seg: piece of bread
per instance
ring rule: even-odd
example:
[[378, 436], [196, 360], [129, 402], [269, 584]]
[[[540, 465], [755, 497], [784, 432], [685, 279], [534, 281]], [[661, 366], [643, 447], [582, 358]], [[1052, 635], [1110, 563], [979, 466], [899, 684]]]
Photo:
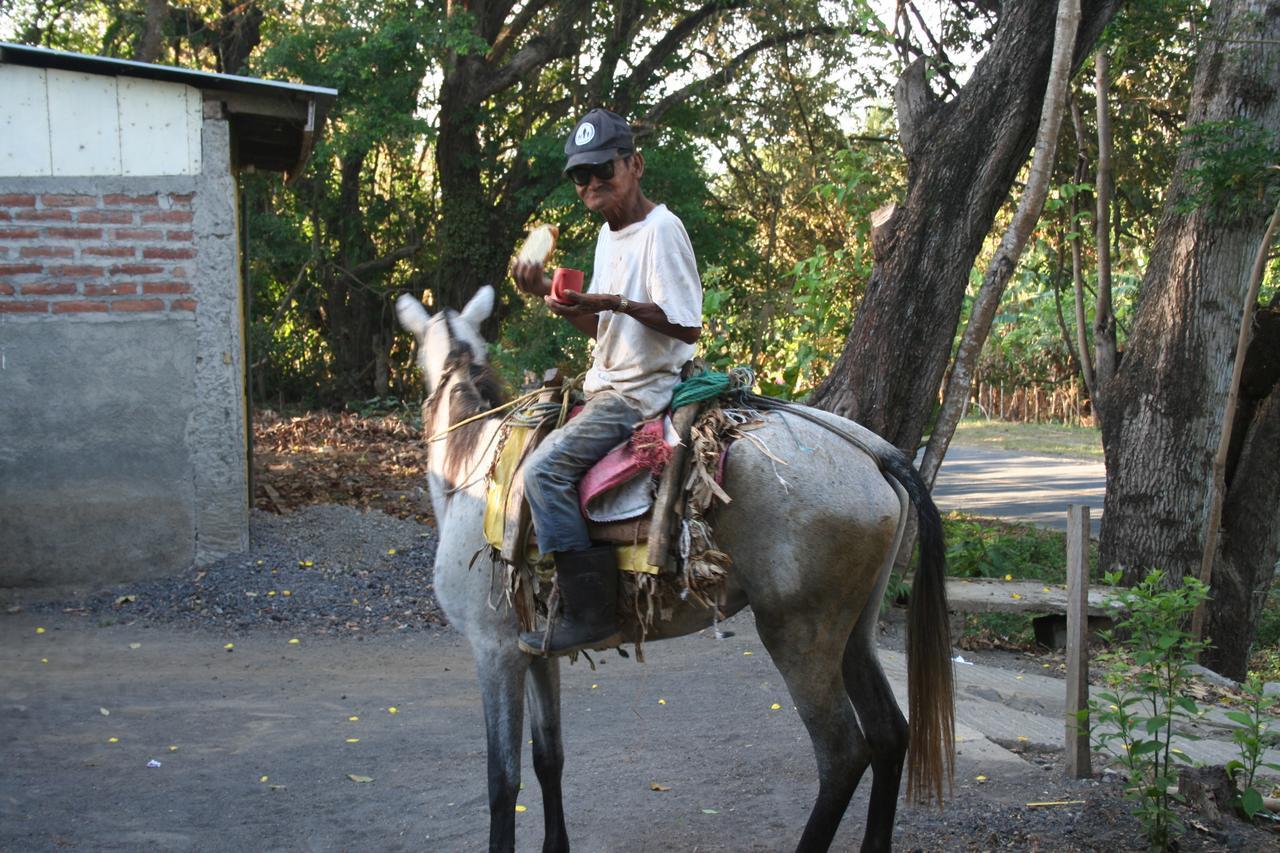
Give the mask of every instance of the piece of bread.
[[539, 224], [530, 231], [523, 244], [516, 258], [516, 263], [533, 263], [546, 266], [555, 247], [558, 236], [558, 229], [555, 225]]

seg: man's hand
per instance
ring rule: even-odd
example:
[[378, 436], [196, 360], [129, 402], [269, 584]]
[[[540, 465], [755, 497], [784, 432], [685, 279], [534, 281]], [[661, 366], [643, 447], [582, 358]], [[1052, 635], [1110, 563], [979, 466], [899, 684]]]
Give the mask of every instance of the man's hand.
[[527, 262], [517, 262], [512, 269], [512, 276], [518, 288], [523, 292], [531, 295], [547, 297], [551, 290], [551, 280], [545, 275], [543, 264]]
[[619, 298], [610, 294], [593, 294], [567, 290], [562, 292], [564, 302], [558, 300], [550, 294], [544, 295], [544, 300], [551, 311], [556, 314], [571, 319], [596, 315], [602, 311], [616, 309]]

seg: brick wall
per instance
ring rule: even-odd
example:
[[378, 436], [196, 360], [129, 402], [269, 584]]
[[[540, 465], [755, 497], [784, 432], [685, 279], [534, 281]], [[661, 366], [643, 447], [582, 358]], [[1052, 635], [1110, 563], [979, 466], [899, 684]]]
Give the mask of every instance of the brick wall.
[[0, 193], [0, 314], [190, 313], [197, 307], [191, 291], [197, 255], [192, 227], [194, 193], [96, 194]]

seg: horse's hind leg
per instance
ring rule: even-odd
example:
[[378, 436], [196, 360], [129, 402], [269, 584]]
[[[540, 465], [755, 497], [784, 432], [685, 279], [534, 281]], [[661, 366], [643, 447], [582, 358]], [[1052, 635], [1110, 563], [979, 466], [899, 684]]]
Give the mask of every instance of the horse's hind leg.
[[545, 829], [543, 849], [544, 853], [567, 853], [569, 846], [563, 811], [562, 778], [564, 759], [560, 720], [559, 666], [557, 658], [534, 657], [530, 665], [530, 675], [527, 688], [533, 746], [533, 765], [542, 791]]
[[[860, 623], [848, 640], [842, 663], [844, 682], [855, 708], [871, 753], [872, 785], [862, 851], [890, 851], [904, 759], [908, 743], [907, 725], [881, 667], [872, 638], [877, 616], [874, 611], [863, 616], [869, 623]], [[880, 600], [872, 599], [877, 609]]]
[[527, 659], [512, 642], [496, 647], [485, 648], [477, 646], [474, 650], [482, 696], [486, 729], [490, 828], [489, 853], [511, 853], [515, 847], [515, 808], [520, 783], [521, 739], [523, 727], [523, 696]]
[[840, 669], [841, 647], [848, 635], [819, 624], [800, 624], [794, 619], [784, 624], [774, 624], [757, 613], [757, 624], [761, 638], [787, 684], [791, 696], [812, 740], [819, 773], [819, 793], [796, 851], [824, 851], [828, 850], [859, 781], [870, 761], [870, 753], [845, 689]]

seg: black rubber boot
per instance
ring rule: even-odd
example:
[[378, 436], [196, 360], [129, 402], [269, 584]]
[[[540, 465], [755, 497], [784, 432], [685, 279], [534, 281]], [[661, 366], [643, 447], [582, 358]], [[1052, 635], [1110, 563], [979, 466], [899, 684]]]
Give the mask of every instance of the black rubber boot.
[[598, 546], [582, 551], [558, 552], [555, 556], [560, 599], [559, 615], [551, 621], [546, 631], [524, 632], [519, 639], [520, 648], [529, 653], [550, 656], [567, 654], [587, 649], [607, 649], [621, 644], [621, 634], [617, 617], [618, 571], [615, 546]]

